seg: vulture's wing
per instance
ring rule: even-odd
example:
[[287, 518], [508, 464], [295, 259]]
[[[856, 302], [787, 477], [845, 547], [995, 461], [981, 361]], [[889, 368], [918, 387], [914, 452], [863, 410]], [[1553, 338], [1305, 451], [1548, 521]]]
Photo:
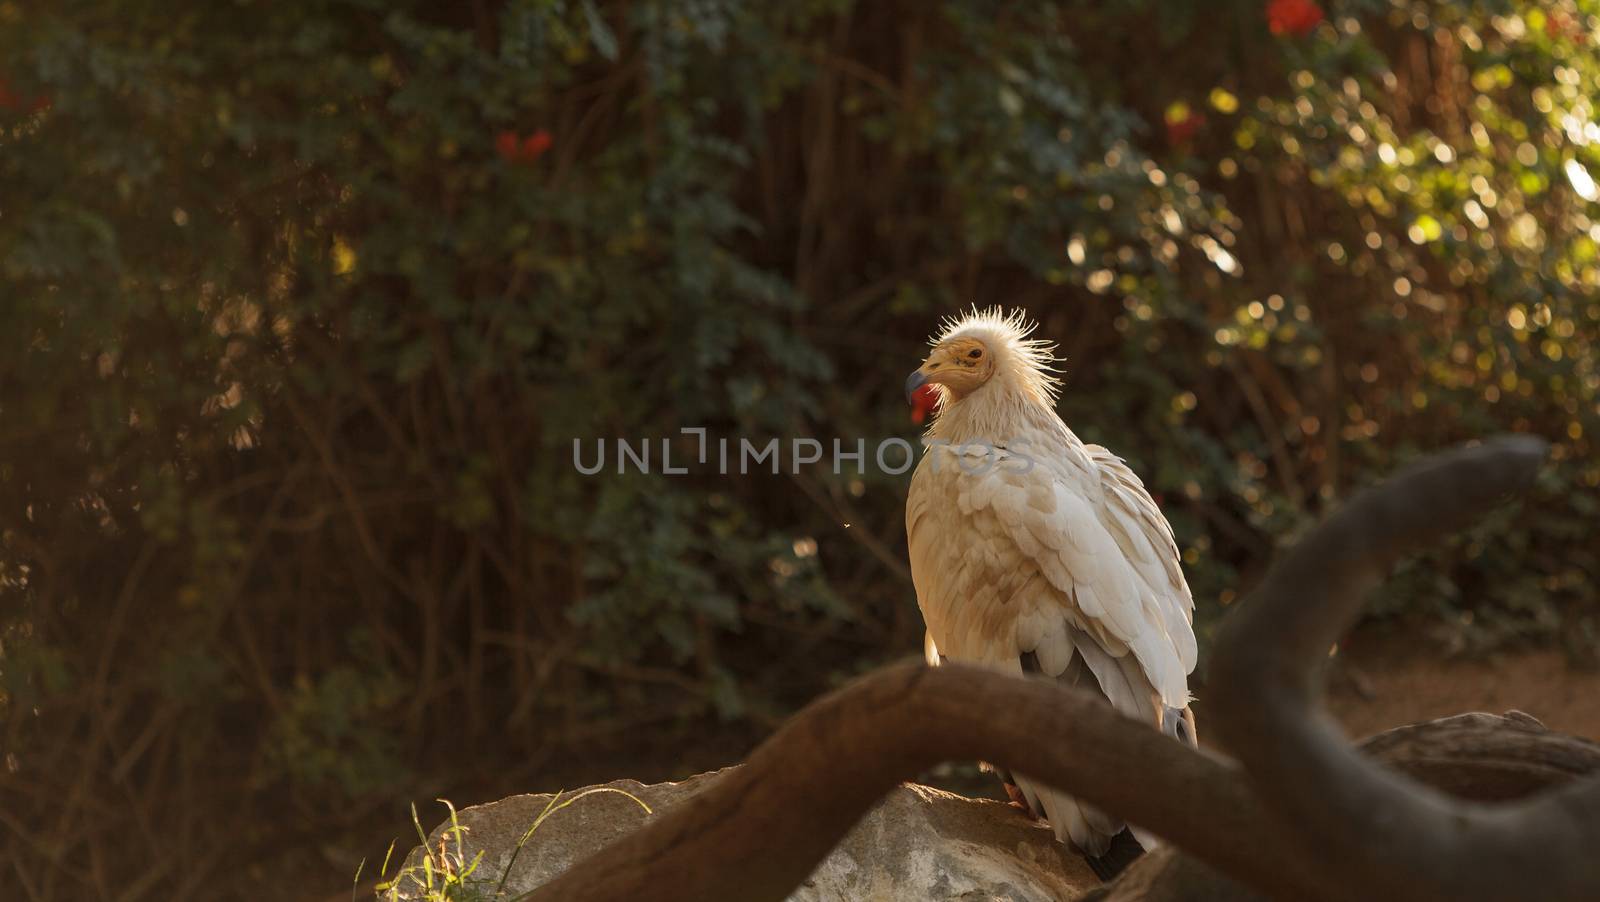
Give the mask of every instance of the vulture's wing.
[[[907, 526], [913, 577], [931, 644], [946, 658], [1021, 674], [1025, 669], [1101, 691], [1124, 714], [1186, 739], [1187, 674], [1195, 662], [1195, 645], [1190, 623], [1191, 602], [1169, 528], [1140, 483], [1121, 461], [1098, 446], [1070, 447], [1066, 459], [1031, 462], [1020, 455], [938, 445], [928, 451], [915, 474], [907, 504]], [[1081, 849], [1098, 855], [1121, 824], [1060, 794], [1018, 779], [1018, 785], [1051, 819], [1059, 835], [1068, 834]]]
[[1163, 619], [1167, 634], [1173, 642], [1185, 674], [1191, 672], [1196, 664], [1197, 648], [1192, 628], [1193, 600], [1180, 566], [1180, 555], [1171, 527], [1138, 477], [1127, 466], [1125, 461], [1102, 446], [1092, 444], [1084, 446], [1099, 473], [1103, 496], [1101, 518], [1148, 590]]
[[1021, 655], [1034, 652], [1045, 675], [1060, 676], [1076, 652], [1067, 628], [1086, 634], [1112, 659], [1131, 656], [1165, 705], [1182, 708], [1187, 702], [1187, 675], [1195, 661], [1195, 645], [1190, 623], [1192, 601], [1180, 569], [1170, 529], [1139, 481], [1120, 460], [1098, 446], [1083, 446], [1081, 466], [1029, 461], [1002, 451], [986, 465], [981, 451], [935, 445], [919, 464], [907, 503], [907, 527], [914, 582], [932, 642], [948, 658], [1021, 671]]

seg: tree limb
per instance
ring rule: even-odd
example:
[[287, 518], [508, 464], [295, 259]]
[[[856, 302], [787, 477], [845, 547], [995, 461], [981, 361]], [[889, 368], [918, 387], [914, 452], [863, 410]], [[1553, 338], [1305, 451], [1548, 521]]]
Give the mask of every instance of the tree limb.
[[1209, 721], [1238, 758], [1266, 804], [1365, 890], [1365, 898], [1416, 900], [1497, 900], [1527, 898], [1533, 885], [1540, 900], [1595, 900], [1600, 892], [1600, 779], [1592, 777], [1526, 800], [1494, 805], [1467, 802], [1446, 796], [1356, 753], [1320, 706], [1319, 663], [1359, 612], [1364, 594], [1396, 558], [1461, 527], [1531, 481], [1545, 455], [1546, 443], [1532, 437], [1506, 437], [1436, 456], [1357, 496], [1307, 537], [1269, 573], [1253, 596], [1228, 622], [1212, 654], [1211, 689], [1220, 700]]
[[873, 802], [900, 782], [942, 761], [982, 759], [1005, 764], [1144, 825], [1229, 873], [1287, 897], [1307, 898], [1306, 888], [1323, 882], [1318, 863], [1267, 817], [1238, 771], [1118, 714], [1097, 698], [1041, 680], [1026, 680], [953, 664], [934, 668], [907, 662], [882, 669], [805, 708], [752, 754], [745, 765], [728, 772], [701, 794], [652, 818], [644, 827], [579, 863], [531, 895], [529, 900], [570, 902], [646, 898], [668, 902], [711, 899], [782, 900], [799, 885]]
[[[1361, 754], [1399, 770], [1426, 785], [1464, 799], [1501, 801], [1528, 795], [1600, 771], [1600, 744], [1547, 730], [1541, 723], [1520, 711], [1512, 711], [1503, 716], [1480, 713], [1468, 713], [1390, 729], [1357, 743]], [[1086, 896], [1081, 902], [1259, 902], [1263, 898], [1198, 859], [1168, 845], [1141, 857], [1115, 881]], [[1358, 878], [1330, 873], [1324, 895], [1360, 900], [1371, 899]], [[1536, 878], [1528, 879], [1524, 898], [1539, 898]]]

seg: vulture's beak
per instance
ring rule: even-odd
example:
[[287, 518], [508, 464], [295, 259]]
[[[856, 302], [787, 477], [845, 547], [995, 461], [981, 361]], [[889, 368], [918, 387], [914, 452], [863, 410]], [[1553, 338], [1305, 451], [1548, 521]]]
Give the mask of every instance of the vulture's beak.
[[927, 377], [920, 368], [912, 372], [905, 382], [905, 392], [908, 403], [914, 403], [914, 395], [917, 390], [927, 383]]

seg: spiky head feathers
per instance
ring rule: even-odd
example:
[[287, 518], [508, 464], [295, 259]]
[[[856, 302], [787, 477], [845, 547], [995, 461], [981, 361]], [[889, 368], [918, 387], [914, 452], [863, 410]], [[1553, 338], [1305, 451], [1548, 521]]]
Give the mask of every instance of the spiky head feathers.
[[1048, 340], [1028, 337], [1038, 327], [1020, 308], [1007, 312], [997, 305], [980, 311], [975, 305], [968, 313], [946, 319], [930, 342], [934, 350], [929, 357], [930, 364], [942, 354], [957, 365], [966, 364], [984, 377], [975, 385], [950, 388], [958, 396], [966, 394], [985, 384], [997, 382], [996, 388], [1022, 393], [1053, 409], [1061, 385], [1054, 344]]

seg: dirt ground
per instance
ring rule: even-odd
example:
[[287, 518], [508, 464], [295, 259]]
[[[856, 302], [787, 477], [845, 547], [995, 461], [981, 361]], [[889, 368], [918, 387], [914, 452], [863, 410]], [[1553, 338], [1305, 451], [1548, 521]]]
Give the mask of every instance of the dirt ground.
[[1396, 726], [1467, 711], [1498, 713], [1517, 708], [1541, 720], [1550, 729], [1600, 741], [1600, 670], [1574, 668], [1559, 649], [1528, 649], [1497, 652], [1478, 659], [1464, 656], [1441, 656], [1415, 647], [1414, 642], [1403, 637], [1361, 635], [1341, 649], [1338, 663], [1330, 673], [1328, 702], [1331, 710], [1355, 739]]

